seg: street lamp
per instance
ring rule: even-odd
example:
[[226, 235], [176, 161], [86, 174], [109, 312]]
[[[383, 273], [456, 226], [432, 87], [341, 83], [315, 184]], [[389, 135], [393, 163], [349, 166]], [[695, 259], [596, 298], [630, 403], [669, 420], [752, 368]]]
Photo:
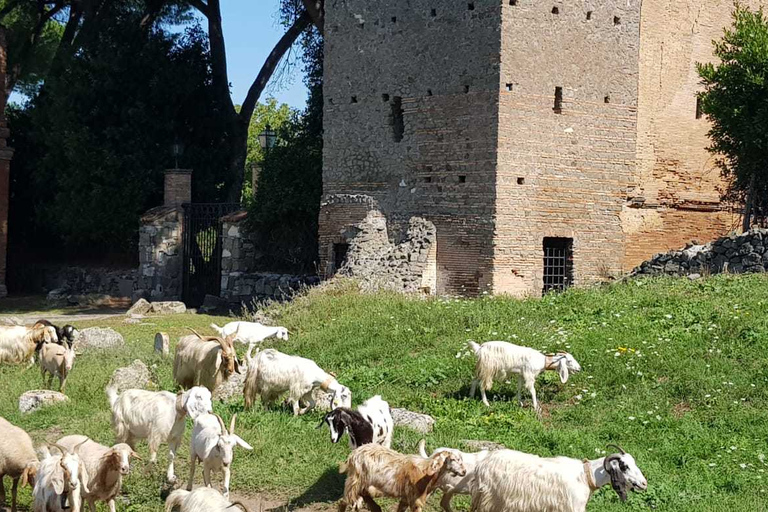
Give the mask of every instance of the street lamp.
[[172, 153], [174, 157], [175, 161], [175, 168], [179, 169], [178, 168], [178, 158], [183, 152], [183, 146], [177, 139], [172, 146]]
[[265, 150], [269, 149], [273, 147], [277, 139], [277, 135], [275, 131], [271, 129], [270, 125], [266, 124], [265, 128], [258, 136], [259, 143], [261, 148]]

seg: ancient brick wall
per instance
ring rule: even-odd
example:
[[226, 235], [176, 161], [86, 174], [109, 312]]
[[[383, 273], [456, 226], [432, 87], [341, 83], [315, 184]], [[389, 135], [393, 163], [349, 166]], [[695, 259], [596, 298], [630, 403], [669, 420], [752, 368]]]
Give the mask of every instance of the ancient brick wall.
[[324, 100], [324, 201], [320, 216], [320, 267], [327, 271], [333, 260], [333, 243], [343, 243], [346, 232], [353, 233], [349, 221], [363, 221], [369, 208], [360, 202], [352, 204], [333, 200], [335, 195], [366, 195], [387, 218], [393, 244], [404, 234], [411, 217], [421, 216], [435, 224], [437, 235], [437, 290], [441, 293], [476, 293], [490, 284], [493, 230], [493, 206], [495, 183], [496, 119], [498, 114], [499, 30], [500, 4], [495, 0], [460, 2], [453, 0], [418, 0], [394, 2], [369, 2], [361, 0], [339, 0], [326, 5]]
[[[498, 172], [496, 198], [497, 235], [494, 254], [494, 291], [518, 295], [541, 292], [544, 236], [573, 238], [573, 282], [578, 285], [596, 281], [619, 272], [624, 241], [619, 220], [626, 184], [634, 170], [639, 26], [639, 0], [591, 2], [569, 0], [549, 4], [538, 2], [521, 2], [503, 7], [501, 79], [500, 85]], [[556, 96], [561, 96], [560, 105], [556, 105]]]
[[[696, 93], [702, 89], [694, 63], [714, 61], [711, 41], [721, 37], [725, 27], [731, 24], [732, 0], [715, 0], [708, 2], [697, 0], [644, 0], [642, 6], [640, 40], [641, 51], [638, 102], [638, 132], [636, 173], [628, 190], [629, 201], [622, 215], [624, 230], [627, 237], [624, 270], [628, 270], [653, 254], [681, 246], [695, 238], [704, 241], [713, 239], [739, 224], [739, 216], [728, 211], [728, 205], [721, 204], [719, 190], [723, 185], [712, 155], [705, 150], [709, 142], [706, 135], [710, 125], [705, 116], [698, 118]], [[766, 3], [753, 0], [741, 3], [753, 8]]]

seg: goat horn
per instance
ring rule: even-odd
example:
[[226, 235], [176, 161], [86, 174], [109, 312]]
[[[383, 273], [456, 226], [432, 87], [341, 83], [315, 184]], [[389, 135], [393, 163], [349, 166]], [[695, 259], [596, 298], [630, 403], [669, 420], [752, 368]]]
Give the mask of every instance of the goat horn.
[[234, 414], [231, 419], [230, 426], [229, 434], [232, 435], [236, 434], [235, 433], [235, 425], [237, 414]]
[[611, 454], [604, 459], [604, 462], [603, 466], [606, 471], [608, 471], [610, 463], [615, 460], [620, 460], [622, 455], [618, 454]]
[[215, 414], [215, 416], [218, 420], [222, 431], [222, 435], [225, 435], [227, 432], [227, 430], [224, 422], [222, 418], [217, 414]]
[[248, 512], [249, 512], [247, 508], [242, 502], [236, 501], [237, 502], [232, 502], [227, 508], [227, 509], [236, 507], [240, 507], [243, 511]]
[[187, 328], [193, 333], [200, 339], [204, 339], [196, 330], [190, 327]]
[[606, 445], [607, 448], [612, 447], [614, 447], [618, 449], [622, 455], [625, 454], [626, 454], [626, 452], [622, 447], [617, 444], [615, 444], [611, 443]]
[[60, 451], [62, 455], [64, 455], [70, 451], [66, 448], [57, 443], [47, 443], [49, 447], [54, 447]]
[[76, 454], [75, 453], [79, 447], [91, 440], [87, 437], [86, 438], [86, 439], [80, 443], [74, 446], [74, 447], [71, 453], [74, 454]]

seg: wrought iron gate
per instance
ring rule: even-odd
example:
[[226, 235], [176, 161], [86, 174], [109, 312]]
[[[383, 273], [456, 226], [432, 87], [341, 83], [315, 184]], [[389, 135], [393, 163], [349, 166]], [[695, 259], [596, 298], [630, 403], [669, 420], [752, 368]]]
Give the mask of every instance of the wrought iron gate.
[[241, 206], [236, 203], [192, 203], [183, 205], [184, 211], [183, 240], [183, 281], [182, 294], [185, 304], [189, 307], [197, 307], [202, 304], [206, 294], [219, 296], [221, 281], [222, 217], [237, 210]]

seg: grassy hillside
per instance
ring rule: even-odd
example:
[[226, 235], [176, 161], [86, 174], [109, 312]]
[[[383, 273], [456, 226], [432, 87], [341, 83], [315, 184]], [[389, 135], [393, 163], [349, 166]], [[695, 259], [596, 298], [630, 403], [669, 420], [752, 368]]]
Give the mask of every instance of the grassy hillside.
[[[313, 294], [271, 309], [274, 316], [294, 334], [289, 342], [271, 343], [285, 352], [312, 358], [351, 388], [355, 405], [373, 394], [381, 394], [391, 405], [432, 414], [437, 420], [435, 432], [427, 438], [428, 447], [461, 446], [464, 439], [490, 440], [536, 454], [596, 458], [608, 442], [617, 442], [634, 455], [649, 481], [649, 492], [634, 495], [623, 505], [608, 487], [598, 492], [590, 502], [589, 511], [647, 510], [702, 511], [766, 511], [767, 486], [768, 394], [768, 279], [762, 276], [719, 276], [699, 281], [665, 279], [636, 281], [595, 290], [575, 290], [538, 300], [518, 301], [504, 298], [415, 300], [389, 294], [361, 295], [348, 290]], [[232, 487], [237, 494], [262, 493], [291, 497], [298, 506], [338, 499], [343, 481], [335, 470], [348, 451], [346, 442], [332, 446], [326, 429], [316, 430], [320, 414], [294, 419], [286, 409], [244, 411], [241, 400], [215, 406], [225, 418], [238, 411], [238, 433], [255, 447], [253, 452], [236, 451]], [[15, 406], [20, 393], [40, 386], [39, 371], [0, 367], [0, 415], [32, 432], [39, 439], [79, 432], [108, 445], [113, 441], [103, 389], [113, 369], [138, 358], [154, 366], [162, 389], [174, 389], [170, 361], [153, 356], [153, 334], [159, 330], [170, 332], [173, 344], [188, 326], [199, 329], [221, 319], [198, 315], [148, 318], [143, 325], [126, 325], [117, 320], [106, 322], [126, 336], [126, 350], [88, 353], [79, 358], [68, 384], [72, 403], [21, 417]], [[536, 384], [545, 411], [543, 421], [538, 421], [526, 396], [524, 410], [514, 402], [515, 384], [495, 386], [490, 410], [467, 397], [474, 361], [465, 348], [466, 341], [506, 340], [546, 351], [568, 350], [585, 369], [562, 386], [555, 373], [544, 374]], [[161, 510], [160, 492], [166, 458], [161, 452], [158, 469], [139, 462], [125, 486], [129, 510]], [[405, 429], [395, 429], [394, 449], [413, 452], [420, 435]], [[186, 481], [188, 449], [184, 444], [176, 471], [182, 481]], [[468, 510], [468, 500], [454, 500], [460, 509]], [[29, 503], [29, 490], [23, 491], [23, 503]]]

